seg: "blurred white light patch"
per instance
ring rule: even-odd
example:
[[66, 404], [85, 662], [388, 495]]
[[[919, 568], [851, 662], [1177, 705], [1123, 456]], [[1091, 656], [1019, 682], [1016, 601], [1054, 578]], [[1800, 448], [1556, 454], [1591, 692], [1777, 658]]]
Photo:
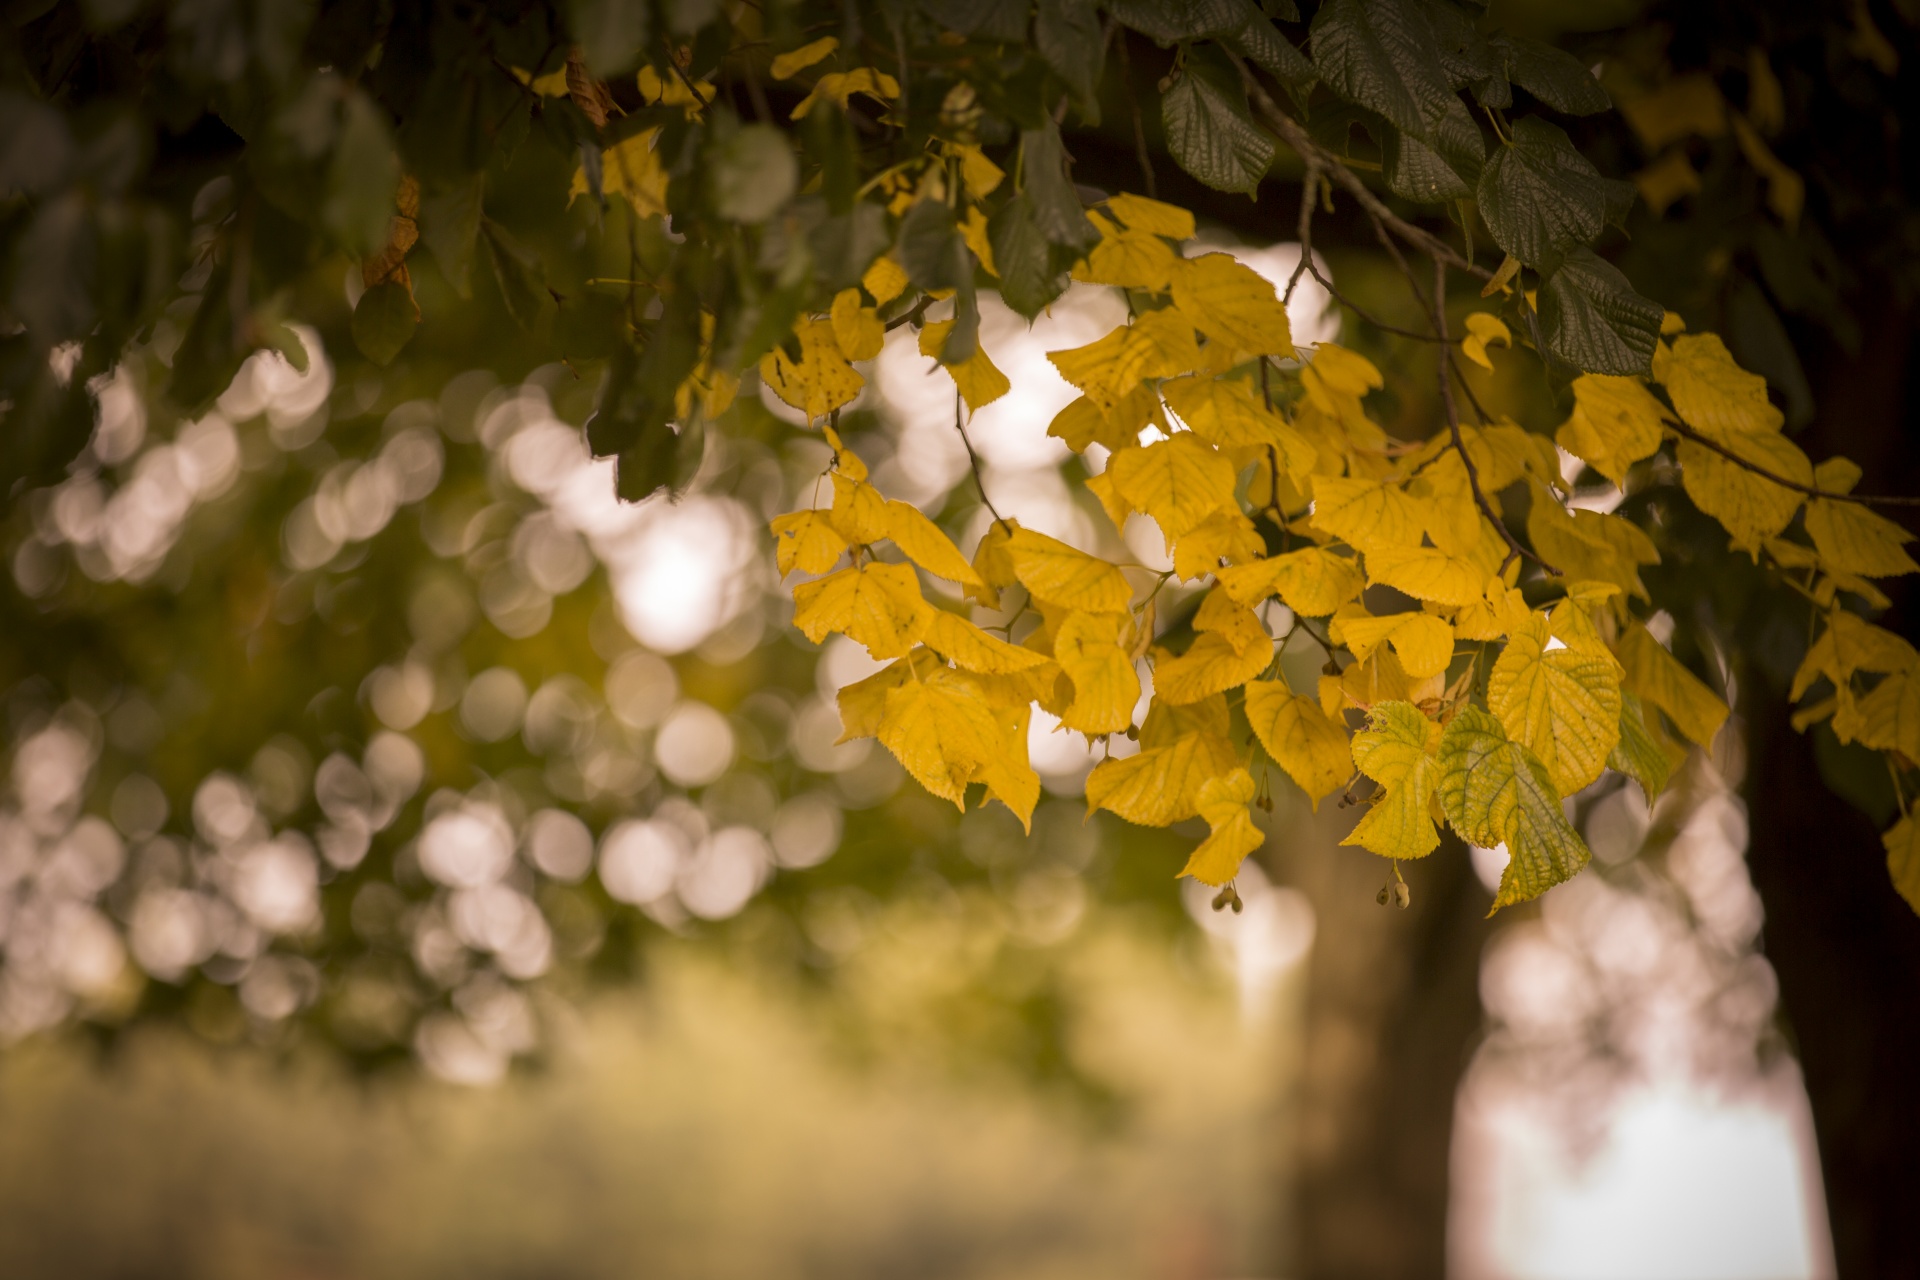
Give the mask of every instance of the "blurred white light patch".
[[216, 772], [204, 780], [196, 791], [192, 806], [195, 829], [208, 843], [218, 846], [232, 843], [257, 830], [258, 814], [254, 796], [247, 784], [230, 774]]
[[538, 908], [528, 897], [509, 887], [496, 883], [457, 890], [448, 901], [448, 917], [456, 935], [470, 947], [493, 954], [503, 973], [522, 981], [537, 977], [549, 967], [553, 950], [550, 929]]
[[618, 901], [636, 905], [649, 904], [667, 895], [674, 887], [681, 866], [691, 852], [691, 842], [680, 826], [657, 819], [623, 821], [610, 829], [602, 839], [599, 858], [599, 877], [608, 894]]
[[604, 679], [604, 692], [609, 709], [617, 719], [630, 728], [644, 730], [658, 725], [677, 699], [679, 682], [672, 666], [655, 654], [642, 650], [634, 650], [622, 655], [611, 664]]
[[681, 867], [675, 885], [680, 900], [691, 914], [707, 920], [722, 920], [738, 913], [765, 882], [773, 863], [773, 854], [765, 837], [750, 827], [732, 826], [716, 830]]
[[770, 838], [775, 862], [785, 869], [802, 869], [818, 865], [828, 859], [838, 848], [843, 832], [843, 816], [839, 805], [827, 793], [815, 791], [797, 795], [780, 805], [771, 824]]
[[594, 851], [593, 837], [585, 822], [570, 812], [550, 808], [537, 811], [529, 818], [524, 835], [523, 847], [528, 860], [546, 876], [564, 883], [578, 883], [591, 870]]
[[734, 733], [726, 717], [708, 704], [690, 700], [678, 704], [664, 720], [655, 739], [654, 755], [661, 772], [671, 781], [682, 787], [702, 786], [719, 778], [733, 762], [735, 748]]
[[509, 1056], [487, 1043], [459, 1016], [448, 1013], [436, 1013], [422, 1020], [415, 1034], [415, 1049], [422, 1062], [433, 1074], [450, 1083], [475, 1087], [497, 1084], [505, 1077]]
[[460, 706], [461, 722], [471, 736], [480, 742], [498, 742], [519, 731], [529, 696], [525, 683], [517, 673], [505, 667], [494, 667], [475, 676], [464, 691]]
[[1243, 863], [1234, 883], [1243, 904], [1243, 911], [1213, 910], [1211, 903], [1218, 890], [1191, 878], [1182, 879], [1182, 901], [1189, 915], [1213, 938], [1217, 953], [1237, 979], [1243, 1021], [1250, 1026], [1266, 1025], [1278, 1012], [1274, 996], [1280, 980], [1308, 956], [1316, 932], [1316, 916], [1306, 895], [1292, 888], [1272, 885], [1259, 865], [1251, 860]]
[[509, 869], [516, 841], [505, 817], [496, 806], [482, 802], [470, 802], [437, 816], [428, 823], [418, 839], [418, 856], [422, 870], [435, 882], [455, 888], [474, 887], [496, 881]]
[[274, 840], [241, 852], [233, 863], [228, 886], [232, 898], [258, 927], [273, 933], [301, 932], [319, 920], [319, 886], [315, 857], [303, 838], [294, 833], [284, 833]]

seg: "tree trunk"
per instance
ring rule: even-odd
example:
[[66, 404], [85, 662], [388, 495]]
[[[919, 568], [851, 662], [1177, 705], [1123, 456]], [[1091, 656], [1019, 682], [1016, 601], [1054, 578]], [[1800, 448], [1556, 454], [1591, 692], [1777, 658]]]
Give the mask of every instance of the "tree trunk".
[[1309, 965], [1305, 1041], [1295, 1120], [1293, 1244], [1297, 1253], [1292, 1273], [1311, 1280], [1381, 1280], [1442, 1276], [1445, 1270], [1449, 1159], [1455, 1094], [1481, 1024], [1477, 973], [1489, 896], [1475, 875], [1466, 849], [1450, 837], [1432, 857], [1405, 866], [1413, 901], [1406, 911], [1376, 905], [1388, 864], [1357, 849], [1334, 847], [1353, 817], [1324, 805], [1311, 847], [1279, 858], [1283, 876], [1312, 900], [1318, 924]]

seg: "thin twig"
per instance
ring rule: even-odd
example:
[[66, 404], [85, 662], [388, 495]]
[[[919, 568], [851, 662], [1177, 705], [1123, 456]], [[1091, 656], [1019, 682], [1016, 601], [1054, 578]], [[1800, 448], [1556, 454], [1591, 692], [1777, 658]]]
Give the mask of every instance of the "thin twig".
[[1263, 122], [1307, 163], [1318, 167], [1403, 240], [1427, 256], [1484, 281], [1492, 278], [1491, 271], [1468, 261], [1439, 238], [1395, 215], [1335, 154], [1313, 140], [1306, 130], [1275, 103], [1239, 56], [1229, 53], [1249, 92], [1252, 101]]
[[[1520, 544], [1495, 510], [1481, 487], [1477, 468], [1465, 444], [1449, 371], [1449, 359], [1441, 359], [1438, 368], [1438, 380], [1451, 438], [1451, 444], [1462, 460], [1476, 504], [1483, 515], [1492, 522], [1510, 549], [1500, 568], [1503, 574], [1516, 558], [1522, 556], [1532, 560], [1548, 573], [1557, 576], [1559, 571]], [[1443, 339], [1447, 336], [1445, 301], [1446, 264], [1436, 259], [1434, 263], [1433, 322], [1438, 335]]]
[[929, 295], [923, 295], [914, 307], [884, 325], [884, 331], [890, 332], [902, 326], [919, 321], [935, 300]]
[[1482, 426], [1492, 423], [1492, 417], [1478, 400], [1466, 378], [1464, 370], [1449, 351], [1447, 359], [1461, 390], [1466, 396]]
[[1297, 238], [1301, 247], [1301, 256], [1290, 276], [1282, 298], [1283, 306], [1290, 305], [1292, 297], [1301, 278], [1312, 267], [1312, 227], [1316, 198], [1322, 180], [1317, 163], [1308, 160], [1304, 177], [1297, 223]]
[[1851, 494], [1825, 490], [1786, 478], [1746, 459], [1683, 423], [1669, 421], [1668, 428], [1676, 434], [1703, 446], [1750, 472], [1778, 486], [1816, 498], [1867, 505], [1898, 506], [1920, 506], [1920, 497]]
[[1001, 515], [987, 494], [978, 457], [965, 430], [962, 414], [962, 398], [956, 388], [955, 403], [955, 428], [963, 443], [981, 500], [992, 515], [996, 524], [1006, 526], [1008, 522]]

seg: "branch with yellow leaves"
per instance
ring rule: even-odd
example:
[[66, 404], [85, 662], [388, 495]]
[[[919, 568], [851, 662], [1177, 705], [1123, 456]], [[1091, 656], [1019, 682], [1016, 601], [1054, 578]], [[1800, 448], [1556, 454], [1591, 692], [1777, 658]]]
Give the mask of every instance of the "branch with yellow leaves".
[[1791, 480], [1741, 456], [1682, 422], [1670, 420], [1666, 425], [1668, 430], [1681, 437], [1708, 449], [1745, 470], [1780, 487], [1816, 498], [1853, 503], [1866, 506], [1920, 506], [1920, 497], [1842, 493]]

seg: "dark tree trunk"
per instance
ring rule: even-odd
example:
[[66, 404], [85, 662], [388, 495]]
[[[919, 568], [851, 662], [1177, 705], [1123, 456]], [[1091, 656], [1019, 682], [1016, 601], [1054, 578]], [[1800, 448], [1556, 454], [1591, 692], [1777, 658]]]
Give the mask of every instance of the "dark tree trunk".
[[[1811, 736], [1792, 731], [1780, 689], [1767, 689], [1749, 702], [1751, 870], [1765, 909], [1764, 948], [1776, 971], [1811, 1102], [1841, 1280], [1920, 1275], [1920, 998], [1920, 918], [1893, 889], [1876, 823], [1833, 793], [1821, 778]], [[1907, 372], [1918, 355], [1906, 317], [1890, 307], [1867, 324], [1868, 343], [1857, 360], [1837, 359], [1818, 373], [1820, 420], [1800, 443], [1816, 459], [1843, 452], [1864, 469], [1863, 491], [1915, 493], [1915, 435]], [[1910, 579], [1890, 582], [1896, 605], [1880, 623], [1913, 638], [1915, 598]], [[1858, 767], [1882, 770], [1880, 760], [1864, 756]]]
[[1778, 977], [1812, 1105], [1840, 1280], [1920, 1275], [1920, 1003], [1920, 919], [1892, 889], [1877, 830], [1864, 815], [1833, 796], [1818, 774], [1810, 736], [1792, 731], [1784, 706], [1774, 700], [1761, 721], [1750, 726], [1753, 747], [1750, 868], [1765, 908], [1764, 946]]
[[1375, 904], [1388, 864], [1358, 849], [1333, 847], [1352, 820], [1325, 806], [1313, 842], [1277, 858], [1283, 877], [1309, 896], [1317, 914], [1317, 932], [1309, 970], [1304, 1051], [1294, 1125], [1294, 1273], [1309, 1280], [1416, 1280], [1445, 1274], [1449, 1162], [1455, 1094], [1481, 1024], [1477, 972], [1490, 897], [1475, 876], [1466, 850], [1450, 837], [1433, 856], [1405, 868], [1413, 905], [1404, 911]]

